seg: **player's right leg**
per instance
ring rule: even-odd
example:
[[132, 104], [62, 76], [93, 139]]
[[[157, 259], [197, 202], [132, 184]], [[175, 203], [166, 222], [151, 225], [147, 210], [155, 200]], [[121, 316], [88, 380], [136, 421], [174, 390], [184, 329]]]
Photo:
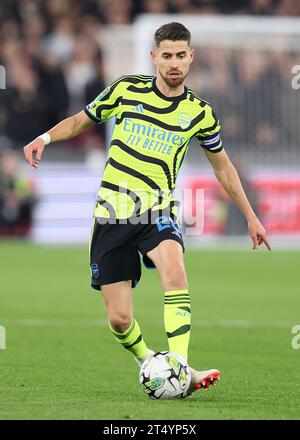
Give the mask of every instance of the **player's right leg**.
[[129, 224], [99, 224], [96, 220], [91, 234], [90, 249], [91, 284], [93, 288], [99, 291], [102, 290], [103, 298], [108, 317], [110, 328], [119, 344], [132, 353], [136, 360], [140, 364], [145, 360], [152, 351], [149, 351], [141, 334], [140, 328], [137, 322], [133, 317], [132, 294], [132, 288], [136, 286], [141, 276], [140, 258], [137, 251], [132, 244], [134, 237], [134, 228]]
[[140, 366], [154, 352], [148, 348], [142, 336], [138, 322], [133, 317], [132, 292], [132, 280], [117, 282], [100, 286], [103, 294], [103, 299], [108, 318], [110, 328], [117, 342], [132, 354]]

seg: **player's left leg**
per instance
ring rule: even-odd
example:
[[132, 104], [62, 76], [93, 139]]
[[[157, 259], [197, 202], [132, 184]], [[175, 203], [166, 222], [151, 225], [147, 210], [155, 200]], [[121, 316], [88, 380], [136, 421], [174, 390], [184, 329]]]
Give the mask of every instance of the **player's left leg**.
[[184, 264], [182, 247], [177, 241], [168, 239], [162, 241], [153, 249], [146, 254], [151, 259], [157, 268], [161, 280], [164, 293], [164, 321], [166, 333], [168, 338], [169, 350], [178, 354], [186, 359], [188, 356], [188, 349], [190, 337], [191, 311], [190, 306], [190, 297], [188, 289], [187, 279]]
[[[170, 351], [178, 354], [187, 359], [190, 336], [191, 317], [190, 298], [186, 274], [183, 257], [183, 250], [181, 244], [176, 241], [171, 239], [167, 239], [162, 241], [154, 248], [146, 254], [153, 262], [158, 270], [164, 291], [165, 304], [164, 307], [164, 320], [168, 341]], [[210, 385], [214, 384], [220, 377], [219, 371], [214, 369], [202, 371], [197, 371], [191, 368], [192, 374], [192, 380], [189, 394], [202, 387], [206, 388]]]

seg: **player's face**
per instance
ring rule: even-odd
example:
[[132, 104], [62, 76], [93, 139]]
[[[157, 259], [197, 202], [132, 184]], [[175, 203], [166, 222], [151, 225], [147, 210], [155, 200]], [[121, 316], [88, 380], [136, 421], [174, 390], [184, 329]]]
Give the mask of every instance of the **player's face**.
[[151, 56], [159, 74], [167, 85], [172, 88], [175, 88], [181, 85], [188, 73], [190, 65], [194, 58], [194, 49], [190, 48], [187, 41], [179, 40], [177, 41], [165, 40], [160, 43], [160, 45], [151, 52]]

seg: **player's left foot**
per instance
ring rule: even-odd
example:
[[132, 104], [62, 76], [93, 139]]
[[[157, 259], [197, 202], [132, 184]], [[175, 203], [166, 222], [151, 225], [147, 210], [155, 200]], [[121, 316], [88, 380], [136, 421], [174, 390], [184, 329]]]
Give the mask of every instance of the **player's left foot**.
[[191, 383], [188, 392], [188, 396], [192, 394], [194, 392], [202, 388], [207, 389], [208, 389], [210, 385], [215, 385], [220, 379], [220, 374], [219, 370], [215, 369], [206, 370], [202, 371], [198, 371], [192, 368], [190, 368], [192, 377], [191, 378]]

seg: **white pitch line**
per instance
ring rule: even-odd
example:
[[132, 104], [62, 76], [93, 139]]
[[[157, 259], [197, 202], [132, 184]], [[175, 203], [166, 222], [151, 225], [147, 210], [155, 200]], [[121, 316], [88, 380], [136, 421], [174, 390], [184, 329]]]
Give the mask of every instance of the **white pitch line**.
[[[56, 319], [33, 318], [31, 319], [14, 319], [8, 318], [6, 319], [2, 317], [1, 319], [1, 323], [8, 328], [11, 326], [38, 327], [105, 327], [109, 325], [106, 319], [87, 319], [83, 320], [79, 319], [66, 319], [68, 320]], [[276, 321], [261, 321], [239, 320], [192, 320], [192, 327], [221, 328], [284, 328], [288, 329], [293, 327], [297, 322], [284, 321], [280, 320]], [[157, 327], [163, 324], [159, 321], [153, 321], [152, 324]]]
[[89, 320], [76, 320], [72, 319], [68, 320], [52, 319], [37, 318], [27, 319], [9, 319], [1, 318], [1, 323], [3, 322], [6, 327], [10, 325], [22, 326], [29, 327], [45, 327], [49, 326], [54, 327], [69, 327], [74, 326], [87, 327], [104, 326], [108, 325], [106, 320], [97, 320], [93, 319]]

